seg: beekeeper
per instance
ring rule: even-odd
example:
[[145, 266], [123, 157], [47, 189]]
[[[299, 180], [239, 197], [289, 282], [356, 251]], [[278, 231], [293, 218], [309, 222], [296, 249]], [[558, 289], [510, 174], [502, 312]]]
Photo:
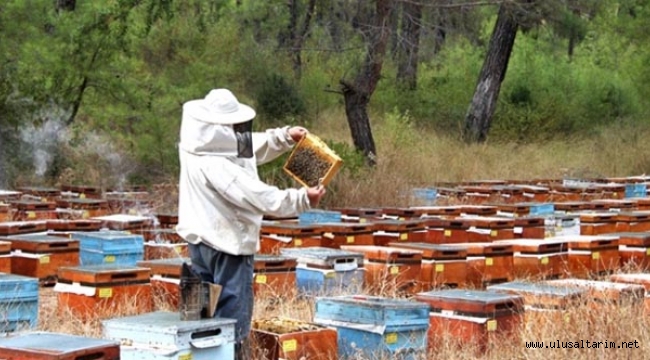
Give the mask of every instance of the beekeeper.
[[236, 318], [236, 348], [240, 358], [246, 350], [242, 344], [250, 332], [253, 304], [254, 253], [260, 248], [259, 235], [263, 215], [282, 217], [294, 216], [317, 205], [325, 193], [323, 186], [295, 189], [283, 189], [263, 183], [258, 176], [257, 166], [275, 159], [292, 148], [308, 131], [302, 127], [286, 127], [269, 129], [264, 132], [252, 132], [253, 120], [256, 114], [252, 108], [239, 102], [232, 92], [226, 89], [214, 89], [209, 92], [205, 98], [186, 102], [183, 106], [179, 148], [180, 170], [177, 233], [188, 242], [192, 268], [205, 281], [221, 285], [222, 289], [215, 317]]

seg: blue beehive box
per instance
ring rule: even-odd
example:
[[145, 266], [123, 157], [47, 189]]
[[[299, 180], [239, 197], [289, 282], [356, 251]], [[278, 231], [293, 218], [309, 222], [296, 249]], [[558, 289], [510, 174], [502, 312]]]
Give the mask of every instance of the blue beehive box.
[[299, 293], [311, 296], [327, 296], [349, 294], [357, 294], [362, 291], [364, 283], [364, 272], [363, 268], [364, 258], [363, 254], [325, 247], [309, 247], [305, 248], [284, 248], [280, 250], [283, 256], [295, 258], [297, 262], [296, 273], [296, 285]]
[[433, 188], [416, 188], [412, 190], [412, 195], [415, 201], [420, 204], [425, 205], [434, 205], [436, 202], [438, 194], [437, 189]]
[[15, 331], [35, 328], [37, 326], [38, 314], [38, 290], [39, 288], [38, 279], [19, 275], [12, 274], [0, 273], [0, 332], [11, 332]]
[[142, 235], [137, 235], [122, 231], [101, 231], [97, 232], [74, 232], [72, 236], [80, 241], [80, 265], [87, 265], [116, 264], [134, 266], [139, 261], [143, 260], [144, 254], [144, 239]]
[[544, 216], [553, 215], [555, 211], [555, 208], [553, 203], [534, 203], [536, 204], [531, 204], [529, 210], [529, 216]]
[[342, 213], [338, 211], [334, 211], [318, 209], [313, 209], [301, 213], [298, 218], [299, 224], [303, 225], [325, 223], [337, 223], [342, 222]]
[[391, 359], [408, 360], [415, 360], [425, 357], [427, 349], [427, 333], [429, 325], [429, 308], [428, 304], [402, 299], [394, 299], [374, 296], [352, 295], [318, 298], [316, 302], [316, 308], [314, 322], [321, 325], [337, 327], [339, 354], [343, 358], [360, 355], [372, 358], [379, 358], [386, 357]]
[[632, 184], [626, 184], [625, 189], [625, 197], [627, 198], [646, 197], [647, 195], [647, 185], [644, 183], [634, 183]]

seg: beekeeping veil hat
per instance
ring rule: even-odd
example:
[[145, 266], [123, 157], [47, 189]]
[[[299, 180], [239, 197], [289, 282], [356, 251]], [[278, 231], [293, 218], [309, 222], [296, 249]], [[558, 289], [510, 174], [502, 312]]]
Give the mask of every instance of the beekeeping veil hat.
[[253, 156], [252, 139], [252, 121], [256, 114], [251, 107], [240, 103], [231, 91], [226, 89], [213, 89], [202, 99], [188, 101], [183, 106], [183, 111], [179, 146], [182, 150], [199, 155], [234, 156], [248, 158]]

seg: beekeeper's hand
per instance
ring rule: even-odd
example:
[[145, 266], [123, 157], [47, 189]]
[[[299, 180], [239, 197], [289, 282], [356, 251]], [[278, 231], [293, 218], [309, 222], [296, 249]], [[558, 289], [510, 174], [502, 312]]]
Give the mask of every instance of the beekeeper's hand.
[[309, 131], [305, 128], [300, 126], [296, 126], [289, 128], [288, 132], [290, 136], [294, 142], [299, 142], [308, 132]]
[[311, 207], [317, 207], [319, 203], [322, 198], [326, 192], [325, 187], [321, 185], [319, 185], [315, 187], [311, 187], [307, 189], [307, 195], [309, 199]]

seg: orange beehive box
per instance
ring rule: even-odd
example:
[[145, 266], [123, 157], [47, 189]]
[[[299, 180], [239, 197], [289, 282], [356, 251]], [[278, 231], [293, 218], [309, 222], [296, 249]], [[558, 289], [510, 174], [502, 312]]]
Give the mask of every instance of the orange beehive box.
[[74, 239], [56, 236], [52, 236], [48, 234], [25, 234], [5, 236], [2, 240], [10, 242], [13, 251], [12, 256], [12, 273], [25, 276], [36, 278], [47, 283], [54, 283], [57, 273], [58, 268], [64, 266], [75, 266], [79, 264], [79, 241]]
[[469, 285], [474, 287], [481, 288], [488, 284], [504, 282], [511, 280], [514, 272], [513, 259], [513, 246], [493, 243], [459, 243], [453, 245], [462, 247], [466, 249], [468, 266], [467, 275]]
[[650, 212], [646, 211], [635, 211], [633, 212], [621, 212], [616, 215], [613, 219], [617, 222], [616, 225], [617, 232], [643, 232], [650, 231]]
[[178, 310], [180, 295], [180, 288], [179, 288], [183, 263], [191, 264], [190, 258], [171, 258], [167, 259], [149, 260], [139, 261], [135, 264], [139, 267], [150, 269], [150, 280], [155, 307], [158, 308], [165, 307], [174, 310]]
[[465, 248], [446, 245], [423, 243], [403, 243], [393, 242], [388, 245], [394, 247], [415, 250], [422, 252], [422, 261], [420, 278], [421, 282], [420, 287], [420, 291], [429, 291], [435, 288], [446, 287], [456, 288], [459, 287], [465, 287], [467, 282], [467, 252]]
[[610, 212], [594, 212], [590, 213], [580, 213], [580, 235], [599, 235], [617, 232], [616, 221], [616, 213]]
[[490, 205], [461, 205], [461, 215], [470, 215], [489, 216], [493, 216], [497, 215], [498, 211], [498, 207]]
[[0, 223], [0, 236], [12, 235], [21, 234], [43, 232], [47, 230], [47, 222], [42, 220], [35, 220], [33, 221], [18, 221], [4, 222]]
[[349, 246], [341, 246], [341, 250], [344, 250], [364, 254], [365, 284], [371, 293], [382, 293], [382, 291], [413, 293], [419, 291], [418, 286], [420, 280], [422, 257], [421, 251], [382, 246], [359, 246], [361, 245]]
[[650, 268], [650, 232], [622, 232], [609, 234], [607, 235], [618, 238], [619, 249], [620, 265], [623, 268], [633, 268], [637, 270], [644, 270]]
[[490, 242], [495, 240], [508, 239], [514, 238], [514, 220], [512, 219], [501, 217], [478, 216], [469, 218], [471, 228], [467, 230], [468, 234], [468, 242]]
[[460, 216], [462, 211], [462, 206], [415, 206], [410, 208], [421, 215], [419, 217], [436, 217], [451, 218]]
[[322, 236], [326, 241], [322, 242], [329, 247], [338, 248], [342, 245], [374, 245], [374, 225], [371, 223], [358, 223], [360, 224], [342, 222], [340, 223], [326, 223], [320, 224], [323, 231]]
[[[630, 199], [620, 199], [613, 198], [609, 199], [596, 199], [591, 201], [591, 203], [597, 206], [602, 205], [604, 209], [609, 211], [616, 212], [628, 212], [636, 210], [636, 202]], [[622, 193], [624, 194], [625, 190], [624, 185]]]
[[52, 219], [57, 219], [56, 204], [54, 201], [49, 202], [45, 202], [33, 200], [15, 200], [10, 203], [13, 209], [13, 221], [43, 220]]
[[579, 278], [584, 278], [605, 273], [611, 273], [619, 268], [619, 251], [618, 238], [604, 235], [592, 236], [581, 236], [562, 236], [549, 238], [556, 240], [560, 240], [568, 242], [568, 270], [572, 277]]
[[178, 223], [178, 214], [176, 213], [158, 213], [155, 215], [158, 221], [161, 228], [171, 229], [175, 227]]
[[541, 203], [549, 201], [550, 197], [551, 197], [550, 190], [548, 187], [532, 185], [528, 184], [518, 184], [514, 186], [517, 186], [523, 190], [522, 197], [532, 202]]
[[0, 273], [11, 273], [11, 262], [12, 258], [10, 253], [11, 251], [11, 243], [7, 241], [0, 241]]
[[459, 188], [465, 191], [465, 198], [469, 204], [481, 205], [483, 204], [499, 202], [501, 199], [498, 189], [488, 185], [464, 185]]
[[260, 244], [259, 254], [269, 254], [278, 255], [281, 248], [294, 247], [301, 247], [324, 246], [329, 244], [329, 240], [322, 237], [323, 229], [321, 224], [300, 224], [296, 222], [284, 221], [263, 221], [261, 229]]
[[514, 277], [538, 279], [549, 279], [561, 277], [565, 275], [566, 263], [568, 260], [568, 246], [567, 242], [559, 240], [529, 239], [496, 240], [494, 244], [500, 244], [511, 245], [513, 248], [513, 265]]
[[469, 235], [468, 231], [471, 226], [471, 221], [464, 218], [458, 217], [447, 219], [428, 217], [430, 218], [425, 218], [425, 224], [427, 224], [427, 242], [439, 244], [464, 243], [469, 241]]
[[315, 135], [308, 133], [294, 147], [283, 168], [286, 173], [303, 186], [308, 187], [313, 187], [319, 185], [327, 186], [334, 178], [342, 164], [341, 158], [329, 148], [327, 144]]
[[96, 217], [105, 216], [109, 214], [108, 202], [106, 200], [94, 198], [60, 198], [55, 201], [58, 208], [74, 210], [78, 214], [77, 218], [86, 219]]
[[46, 220], [46, 226], [48, 231], [96, 231], [100, 230], [102, 225], [101, 221], [97, 220], [83, 219], [58, 219], [54, 220]]
[[148, 229], [152, 226], [154, 220], [150, 217], [126, 214], [115, 214], [109, 215], [90, 218], [93, 219], [102, 221], [102, 228], [106, 228], [110, 230], [119, 230], [124, 231]]
[[67, 195], [75, 198], [82, 199], [102, 199], [102, 192], [101, 187], [88, 185], [81, 185], [65, 184], [60, 186], [62, 195]]
[[58, 279], [54, 289], [57, 293], [59, 311], [65, 314], [76, 316], [82, 319], [110, 318], [118, 314], [122, 315], [126, 313], [137, 314], [153, 311], [153, 305], [152, 290], [150, 280], [150, 269], [136, 266], [114, 265], [89, 265], [74, 267], [61, 267], [58, 271]]
[[541, 217], [531, 217], [526, 216], [522, 217], [518, 217], [514, 219], [514, 238], [516, 239], [520, 238], [529, 239], [544, 239], [547, 234], [547, 228], [545, 224], [545, 218]]
[[426, 240], [427, 233], [425, 221], [419, 219], [401, 220], [392, 220], [387, 219], [383, 220], [372, 222], [375, 231], [373, 235], [374, 245], [381, 246], [385, 246], [389, 243], [394, 241], [401, 242], [421, 242]]
[[332, 360], [338, 358], [337, 332], [334, 328], [326, 327], [298, 320], [277, 318], [257, 319], [253, 321], [251, 332], [252, 340], [256, 347], [263, 350], [268, 360], [292, 360], [313, 359]]
[[399, 220], [416, 219], [421, 217], [425, 212], [419, 207], [382, 207], [381, 211], [383, 215], [383, 219], [388, 220]]
[[187, 243], [170, 243], [151, 241], [147, 241], [143, 243], [144, 251], [143, 256], [144, 260], [151, 260], [172, 258], [176, 258], [180, 257], [182, 258], [189, 257], [189, 251]]
[[5, 204], [0, 201], [0, 223], [10, 221], [12, 221], [13, 217], [13, 215], [11, 212], [11, 207], [7, 204]]
[[486, 351], [490, 344], [501, 341], [516, 342], [520, 333], [524, 318], [524, 304], [522, 296], [479, 290], [470, 290], [452, 289], [418, 293], [415, 297], [417, 301], [429, 304], [431, 310], [429, 318], [428, 343], [429, 348], [433, 350], [445, 345], [444, 341], [453, 341], [454, 345], [460, 347], [475, 346], [479, 353]]
[[296, 290], [296, 269], [297, 263], [296, 259], [279, 255], [272, 255], [256, 254], [254, 258], [254, 269], [253, 290], [256, 295], [273, 295], [277, 296], [291, 294]]
[[590, 202], [580, 201], [555, 201], [554, 204], [554, 209], [557, 211], [567, 213], [575, 213], [583, 211], [588, 210], [590, 206]]
[[174, 229], [170, 228], [151, 228], [149, 229], [140, 229], [130, 231], [133, 233], [142, 235], [145, 241], [150, 241], [162, 243], [184, 243], [184, 240], [180, 236]]
[[382, 208], [366, 208], [348, 207], [343, 208], [334, 208], [331, 210], [341, 212], [342, 222], [364, 223], [383, 219], [382, 218]]

